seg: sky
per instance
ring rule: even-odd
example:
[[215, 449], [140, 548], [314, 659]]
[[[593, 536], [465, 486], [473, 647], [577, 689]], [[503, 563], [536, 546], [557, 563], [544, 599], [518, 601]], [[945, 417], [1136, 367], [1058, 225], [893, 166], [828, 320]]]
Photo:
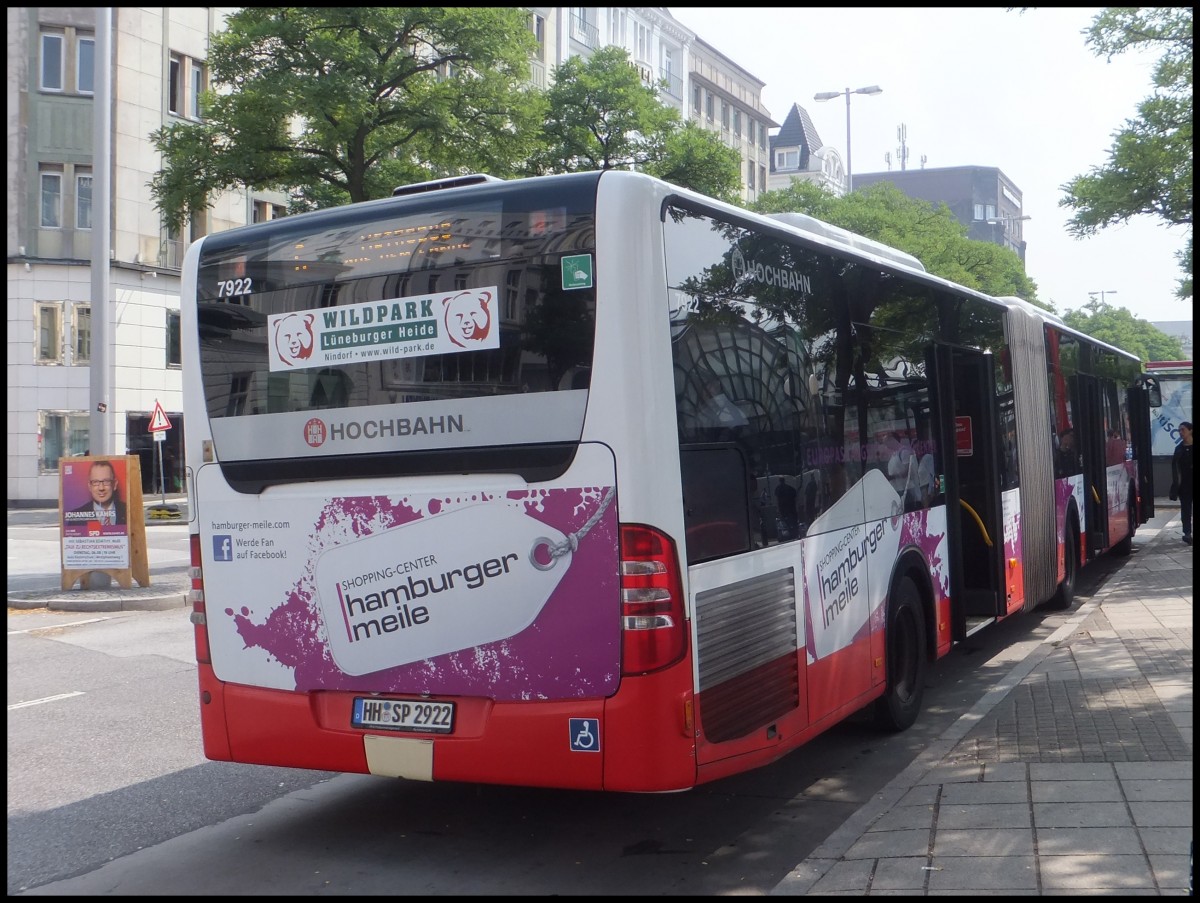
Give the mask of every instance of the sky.
[[846, 152], [846, 105], [844, 96], [816, 103], [814, 94], [879, 85], [882, 95], [851, 95], [851, 161], [853, 173], [880, 172], [899, 168], [900, 126], [904, 126], [908, 169], [954, 166], [997, 166], [1022, 191], [1027, 274], [1037, 283], [1039, 300], [1052, 302], [1060, 314], [1083, 307], [1094, 293], [1104, 292], [1103, 301], [1151, 322], [1192, 320], [1192, 304], [1173, 295], [1181, 272], [1174, 254], [1183, 248], [1188, 228], [1166, 226], [1161, 219], [1146, 214], [1083, 239], [1072, 238], [1064, 229], [1071, 211], [1058, 206], [1064, 183], [1106, 163], [1114, 134], [1152, 92], [1153, 53], [1124, 54], [1109, 61], [1090, 52], [1082, 34], [1101, 9], [1032, 8], [1023, 13], [1002, 8], [945, 9], [745, 8], [669, 8], [672, 17], [765, 84], [760, 98], [776, 123], [781, 123], [794, 103], [808, 111], [823, 142]]

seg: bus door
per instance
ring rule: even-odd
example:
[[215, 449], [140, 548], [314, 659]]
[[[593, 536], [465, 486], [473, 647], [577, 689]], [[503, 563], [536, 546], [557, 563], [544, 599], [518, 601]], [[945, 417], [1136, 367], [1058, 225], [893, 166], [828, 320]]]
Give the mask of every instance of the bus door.
[[961, 641], [978, 628], [1005, 614], [1007, 603], [1004, 576], [1004, 544], [996, 434], [998, 421], [992, 355], [940, 343], [932, 348], [930, 366], [946, 490], [949, 567], [953, 638]]
[[1130, 433], [1133, 455], [1137, 465], [1139, 495], [1140, 493], [1139, 523], [1144, 523], [1154, 516], [1154, 491], [1151, 422], [1151, 410], [1152, 401], [1150, 392], [1140, 380], [1138, 385], [1127, 391]]
[[1071, 379], [1071, 390], [1074, 398], [1075, 426], [1082, 460], [1084, 484], [1083, 489], [1086, 514], [1085, 543], [1088, 561], [1108, 549], [1108, 513], [1105, 439], [1106, 435], [1099, 379], [1092, 375], [1078, 374]]

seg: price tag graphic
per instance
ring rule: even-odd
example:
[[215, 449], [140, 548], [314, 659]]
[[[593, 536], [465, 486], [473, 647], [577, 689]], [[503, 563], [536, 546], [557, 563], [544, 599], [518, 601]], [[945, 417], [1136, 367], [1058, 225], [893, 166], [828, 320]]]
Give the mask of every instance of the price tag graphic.
[[327, 630], [330, 651], [337, 666], [348, 675], [362, 675], [501, 640], [521, 632], [534, 621], [570, 566], [573, 545], [565, 534], [504, 503], [486, 503], [421, 520], [328, 550], [317, 561], [315, 575], [318, 602]]

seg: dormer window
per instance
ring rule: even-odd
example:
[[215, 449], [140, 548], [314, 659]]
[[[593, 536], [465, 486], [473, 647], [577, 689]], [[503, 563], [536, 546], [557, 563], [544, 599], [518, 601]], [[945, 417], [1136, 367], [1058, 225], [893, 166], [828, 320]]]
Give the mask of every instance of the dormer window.
[[775, 155], [775, 167], [777, 171], [791, 170], [795, 170], [799, 168], [799, 149], [797, 148], [782, 150], [776, 150]]

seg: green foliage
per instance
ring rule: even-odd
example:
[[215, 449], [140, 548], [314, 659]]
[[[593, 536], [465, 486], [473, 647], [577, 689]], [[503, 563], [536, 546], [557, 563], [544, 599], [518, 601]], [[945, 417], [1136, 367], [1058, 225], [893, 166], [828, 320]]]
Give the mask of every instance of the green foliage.
[[1080, 309], [1066, 313], [1062, 320], [1069, 326], [1086, 334], [1137, 355], [1143, 362], [1161, 360], [1180, 360], [1184, 356], [1180, 340], [1164, 333], [1145, 320], [1135, 318], [1129, 310], [1123, 307], [1115, 307], [1098, 299], [1094, 299]]
[[[1110, 58], [1126, 51], [1150, 50], [1162, 53], [1153, 72], [1154, 94], [1139, 103], [1136, 118], [1127, 120], [1115, 134], [1105, 163], [1061, 186], [1065, 194], [1058, 206], [1075, 210], [1067, 229], [1075, 237], [1086, 237], [1112, 225], [1123, 223], [1138, 215], [1153, 215], [1172, 226], [1192, 224], [1192, 105], [1192, 7], [1173, 8], [1107, 8], [1094, 19], [1085, 39], [1097, 55]], [[1192, 242], [1189, 236], [1185, 248], [1177, 255], [1183, 274], [1175, 292], [1180, 299], [1192, 298]]]
[[529, 164], [533, 173], [554, 173], [618, 169], [639, 169], [662, 155], [666, 136], [680, 121], [679, 111], [661, 104], [654, 89], [642, 84], [639, 74], [630, 64], [627, 51], [617, 46], [605, 46], [588, 58], [573, 56], [555, 68], [552, 86], [546, 92], [549, 107], [544, 128], [545, 145]]
[[625, 49], [609, 45], [595, 52], [590, 58], [572, 57], [555, 69], [553, 86], [547, 91], [548, 110], [544, 133], [545, 146], [530, 159], [526, 172], [536, 174], [619, 169], [640, 171], [724, 200], [734, 200], [740, 187], [741, 156], [722, 143], [717, 135], [691, 123], [684, 123], [676, 108], [662, 104], [656, 88], [643, 84]]
[[741, 203], [740, 196], [741, 183], [740, 172], [742, 161], [740, 154], [720, 141], [715, 134], [690, 121], [671, 131], [663, 143], [663, 152], [659, 158], [646, 164], [643, 171], [674, 184], [732, 203]]
[[906, 196], [891, 182], [879, 182], [845, 196], [837, 196], [812, 181], [795, 180], [787, 188], [763, 193], [751, 207], [758, 212], [767, 213], [793, 211], [807, 214], [855, 233], [881, 242], [918, 258], [930, 273], [994, 296], [1017, 296], [1047, 310], [1052, 308], [1036, 299], [1036, 284], [1026, 275], [1020, 257], [1011, 250], [989, 242], [976, 241], [966, 238], [967, 227], [960, 223], [944, 203], [936, 207], [928, 202]]
[[149, 185], [165, 222], [179, 229], [190, 215], [205, 209], [213, 192], [238, 187], [290, 191], [294, 210], [387, 196], [399, 184], [468, 171], [482, 171], [503, 177], [512, 175], [533, 150], [545, 114], [542, 93], [526, 87], [534, 41], [523, 8], [240, 8], [212, 39], [208, 59], [214, 89], [202, 98], [203, 123], [173, 123], [151, 134], [164, 163]]

